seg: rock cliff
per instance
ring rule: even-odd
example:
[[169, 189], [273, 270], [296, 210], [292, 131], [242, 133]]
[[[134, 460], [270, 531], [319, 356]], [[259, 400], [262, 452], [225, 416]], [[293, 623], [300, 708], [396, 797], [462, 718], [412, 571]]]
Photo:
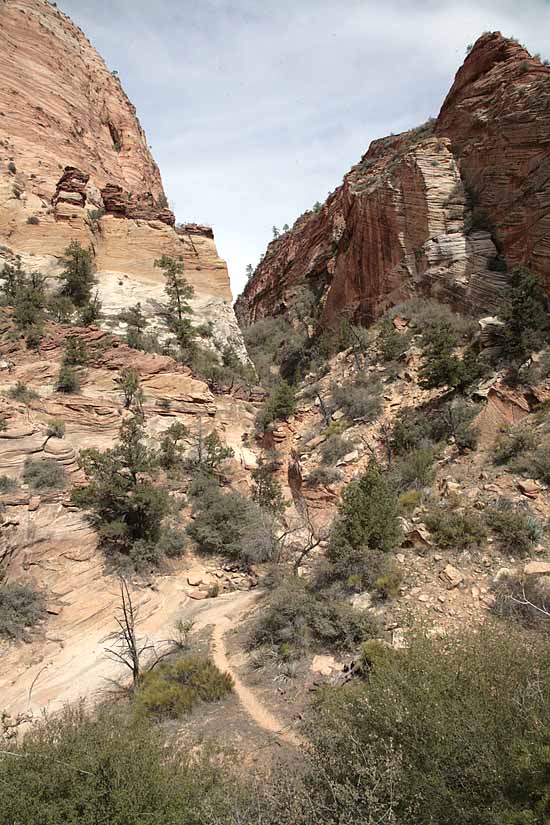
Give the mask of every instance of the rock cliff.
[[376, 141], [319, 210], [304, 213], [290, 230], [272, 243], [238, 301], [237, 313], [245, 326], [264, 316], [285, 312], [296, 284], [308, 282], [321, 298], [321, 324], [333, 325], [343, 316], [368, 324], [388, 307], [418, 290], [438, 297], [460, 308], [496, 309], [506, 285], [506, 267], [522, 262], [539, 274], [550, 277], [550, 69], [514, 41], [503, 38], [500, 33], [488, 33], [479, 38], [464, 62], [437, 119], [408, 132]]
[[26, 269], [43, 271], [55, 283], [64, 249], [73, 238], [93, 250], [100, 292], [108, 319], [130, 303], [138, 301], [154, 315], [162, 298], [163, 277], [152, 264], [160, 255], [183, 256], [188, 279], [195, 289], [194, 308], [198, 321], [214, 320], [219, 338], [241, 340], [231, 307], [231, 294], [226, 263], [219, 258], [211, 230], [194, 224], [176, 229], [174, 217], [169, 208], [157, 165], [150, 154], [143, 128], [115, 73], [110, 71], [80, 29], [48, 0], [3, 0], [0, 4], [0, 245], [0, 264], [19, 254]]

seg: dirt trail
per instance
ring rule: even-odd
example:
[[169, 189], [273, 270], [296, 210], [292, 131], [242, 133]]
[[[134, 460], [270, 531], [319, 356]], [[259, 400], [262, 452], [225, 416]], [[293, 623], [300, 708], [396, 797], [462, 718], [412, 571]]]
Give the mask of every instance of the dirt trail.
[[290, 745], [298, 746], [304, 741], [293, 731], [288, 727], [283, 727], [278, 719], [257, 699], [252, 690], [246, 687], [232, 668], [229, 662], [224, 640], [224, 635], [231, 625], [230, 616], [226, 615], [215, 624], [212, 636], [213, 648], [213, 660], [220, 670], [230, 673], [234, 681], [234, 689], [243, 707], [256, 723], [260, 727], [267, 732], [275, 735]]

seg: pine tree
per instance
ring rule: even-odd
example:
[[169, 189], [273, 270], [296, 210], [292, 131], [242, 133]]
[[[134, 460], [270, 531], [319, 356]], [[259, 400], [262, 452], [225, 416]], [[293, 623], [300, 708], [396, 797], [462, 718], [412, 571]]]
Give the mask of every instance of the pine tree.
[[119, 320], [127, 324], [127, 345], [135, 349], [142, 349], [144, 342], [143, 334], [147, 326], [147, 320], [143, 313], [141, 303], [139, 302], [134, 306], [120, 313]]
[[91, 302], [92, 289], [95, 281], [93, 272], [92, 255], [90, 249], [84, 249], [78, 241], [73, 240], [65, 250], [63, 262], [65, 268], [59, 277], [63, 283], [61, 294], [68, 296], [76, 307], [82, 308]]

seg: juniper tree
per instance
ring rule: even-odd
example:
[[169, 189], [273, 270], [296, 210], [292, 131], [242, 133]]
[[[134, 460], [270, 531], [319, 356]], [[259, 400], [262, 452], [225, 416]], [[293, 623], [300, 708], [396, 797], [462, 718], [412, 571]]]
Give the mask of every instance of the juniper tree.
[[78, 241], [73, 240], [65, 250], [62, 262], [65, 267], [59, 278], [62, 282], [61, 294], [66, 295], [70, 298], [76, 307], [82, 308], [89, 304], [91, 300], [94, 279], [91, 250], [83, 248]]

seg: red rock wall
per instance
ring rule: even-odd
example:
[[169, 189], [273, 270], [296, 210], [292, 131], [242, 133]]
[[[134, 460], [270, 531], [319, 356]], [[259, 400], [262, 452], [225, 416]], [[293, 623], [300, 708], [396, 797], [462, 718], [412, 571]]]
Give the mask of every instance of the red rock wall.
[[507, 280], [497, 262], [499, 250], [511, 263], [524, 262], [537, 272], [548, 275], [550, 259], [550, 159], [550, 70], [518, 45], [497, 33], [481, 37], [458, 74], [437, 121], [412, 131], [373, 142], [365, 156], [346, 176], [342, 185], [327, 200], [319, 213], [308, 213], [272, 244], [235, 306], [242, 325], [285, 310], [297, 283], [308, 282], [322, 292], [321, 325], [335, 325], [343, 316], [368, 324], [389, 306], [417, 290], [432, 294], [459, 307], [493, 310], [500, 304]]

